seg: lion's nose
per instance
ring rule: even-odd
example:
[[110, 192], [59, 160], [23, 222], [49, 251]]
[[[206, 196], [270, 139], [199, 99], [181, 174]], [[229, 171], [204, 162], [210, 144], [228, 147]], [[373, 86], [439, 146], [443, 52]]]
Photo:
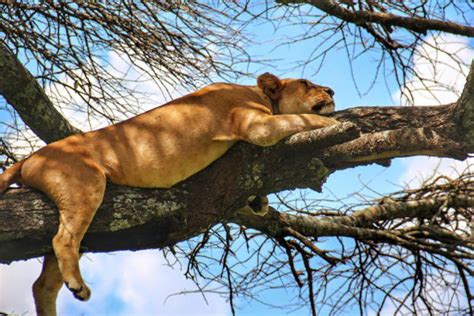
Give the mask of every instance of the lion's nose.
[[332, 97], [333, 97], [335, 93], [334, 90], [330, 89], [332, 88], [326, 87], [325, 87], [324, 91], [330, 95]]

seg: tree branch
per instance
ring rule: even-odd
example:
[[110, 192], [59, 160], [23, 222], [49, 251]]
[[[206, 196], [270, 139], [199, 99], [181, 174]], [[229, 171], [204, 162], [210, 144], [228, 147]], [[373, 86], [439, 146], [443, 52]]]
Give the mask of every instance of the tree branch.
[[17, 58], [7, 47], [0, 43], [0, 71], [2, 74], [0, 77], [0, 93], [15, 109], [25, 123], [38, 137], [47, 143], [55, 141], [76, 133], [81, 132], [77, 128], [73, 127], [56, 109], [44, 92], [42, 88], [37, 81], [19, 61]]
[[[474, 184], [474, 174], [467, 173], [454, 180], [441, 176], [428, 183], [424, 183], [420, 189], [398, 192], [378, 201], [374, 201], [374, 205], [347, 214], [342, 209], [338, 215], [316, 215], [310, 216], [291, 213], [279, 212], [270, 207], [268, 212], [262, 216], [246, 210], [237, 212], [231, 220], [241, 226], [255, 229], [276, 240], [284, 246], [287, 238], [296, 238], [316, 255], [321, 257], [331, 264], [336, 264], [344, 259], [327, 255], [327, 251], [320, 249], [314, 244], [318, 237], [348, 237], [371, 244], [383, 243], [390, 244], [413, 251], [422, 251], [440, 255], [458, 265], [471, 275], [474, 275], [474, 269], [470, 268], [468, 262], [474, 259], [474, 236], [470, 222], [474, 215], [474, 192], [472, 188]], [[308, 210], [304, 214], [311, 214]]]
[[[419, 154], [416, 145], [421, 145], [424, 154], [460, 158], [467, 154], [460, 135], [455, 132], [453, 118], [454, 104], [437, 107], [364, 108], [346, 110], [334, 114], [341, 120], [351, 121], [356, 124], [343, 124], [329, 128], [295, 135], [273, 147], [263, 148], [244, 143], [237, 144], [223, 157], [201, 172], [168, 190], [159, 189], [147, 190], [109, 185], [104, 201], [83, 243], [84, 251], [110, 251], [124, 249], [143, 249], [169, 246], [198, 234], [232, 216], [233, 212], [244, 205], [248, 196], [256, 194], [262, 195], [287, 189], [309, 187], [318, 189], [329, 174], [335, 170], [405, 155]], [[0, 261], [5, 262], [42, 255], [51, 250], [50, 239], [57, 229], [58, 218], [56, 209], [44, 195], [28, 189], [10, 189], [0, 202]], [[365, 131], [370, 125], [375, 131], [398, 126], [399, 129], [360, 134], [358, 129]], [[383, 120], [373, 119], [383, 116]], [[249, 161], [244, 165], [241, 161]]]
[[[269, 211], [264, 217], [247, 212], [239, 212], [230, 220], [234, 223], [263, 232], [271, 237], [278, 238], [293, 235], [291, 231], [296, 231], [307, 237], [352, 237], [361, 240], [377, 240], [382, 242], [393, 241], [403, 229], [398, 231], [377, 229], [376, 225], [379, 221], [409, 218], [414, 219], [434, 216], [442, 205], [447, 208], [474, 207], [474, 194], [462, 197], [450, 199], [448, 204], [446, 197], [425, 199], [420, 201], [396, 202], [389, 202], [388, 204], [372, 206], [355, 212], [351, 215], [339, 216], [332, 216], [321, 218], [282, 213], [270, 207]], [[466, 237], [466, 242], [474, 251], [474, 243]], [[474, 260], [474, 256], [472, 253], [469, 257]]]
[[460, 127], [460, 128], [465, 135], [464, 139], [466, 144], [470, 151], [474, 150], [474, 61], [470, 65], [470, 70], [464, 89], [458, 102], [457, 109], [455, 113], [456, 118], [455, 119]]
[[352, 11], [340, 6], [332, 0], [280, 0], [276, 2], [287, 4], [301, 4], [303, 3], [310, 4], [319, 9], [342, 20], [364, 27], [369, 23], [376, 23], [387, 27], [390, 26], [399, 26], [417, 33], [426, 34], [427, 30], [439, 31], [471, 37], [474, 37], [474, 27], [465, 25], [458, 24], [453, 22], [417, 17], [405, 17], [387, 13], [378, 13], [370, 11]]
[[[327, 128], [294, 135], [274, 146], [264, 148], [241, 142], [233, 147], [221, 158], [202, 171], [169, 189], [142, 189], [109, 185], [104, 200], [82, 244], [84, 251], [110, 251], [128, 249], [132, 250], [170, 246], [204, 232], [210, 227], [231, 218], [236, 210], [244, 206], [249, 195], [264, 195], [288, 189], [301, 188], [313, 188], [320, 191], [322, 184], [331, 173], [339, 169], [372, 163], [386, 163], [392, 158], [419, 154], [463, 159], [473, 152], [472, 133], [466, 133], [464, 128], [472, 123], [474, 109], [472, 102], [473, 76], [471, 71], [461, 98], [457, 103], [440, 106], [426, 107], [363, 107], [337, 112], [332, 116], [345, 123]], [[58, 221], [57, 210], [44, 195], [29, 189], [12, 189], [5, 193], [0, 201], [0, 263], [39, 256], [51, 251], [51, 238], [57, 229]]]

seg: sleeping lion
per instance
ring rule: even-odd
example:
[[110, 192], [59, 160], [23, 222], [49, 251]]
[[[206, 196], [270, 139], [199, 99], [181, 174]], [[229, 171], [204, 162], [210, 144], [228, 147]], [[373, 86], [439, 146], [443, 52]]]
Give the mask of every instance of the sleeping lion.
[[0, 177], [0, 190], [4, 190], [12, 183], [16, 182], [43, 192], [54, 201], [59, 210], [60, 220], [58, 231], [52, 241], [54, 255], [45, 256], [42, 273], [32, 287], [38, 315], [56, 315], [56, 299], [63, 282], [78, 300], [88, 300], [91, 294], [81, 275], [79, 267], [79, 250], [81, 241], [103, 199], [107, 180], [117, 184], [145, 188], [168, 188], [198, 172], [220, 157], [239, 140], [262, 146], [271, 146], [287, 136], [303, 131], [320, 128], [336, 124], [336, 120], [318, 115], [334, 111], [333, 90], [327, 87], [317, 85], [305, 79], [280, 79], [268, 72], [258, 77], [256, 86], [221, 83], [212, 84], [133, 118], [98, 130], [71, 136], [48, 145], [6, 170]]

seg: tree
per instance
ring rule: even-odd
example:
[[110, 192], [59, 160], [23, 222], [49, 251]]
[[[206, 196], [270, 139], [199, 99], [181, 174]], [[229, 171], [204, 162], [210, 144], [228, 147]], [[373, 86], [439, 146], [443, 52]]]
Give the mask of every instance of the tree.
[[[354, 166], [376, 163], [389, 167], [392, 158], [419, 154], [464, 159], [474, 152], [474, 63], [464, 89], [457, 103], [428, 107], [360, 107], [337, 112], [332, 115], [344, 123], [336, 127], [298, 134], [271, 148], [261, 148], [242, 143], [237, 145], [207, 169], [168, 190], [144, 190], [109, 185], [105, 200], [82, 245], [85, 251], [93, 252], [125, 249], [168, 248], [176, 257], [187, 257], [189, 276], [196, 280], [211, 279], [221, 283], [227, 289], [232, 309], [235, 296], [262, 288], [275, 277], [280, 277], [282, 286], [298, 287], [313, 313], [324, 303], [333, 312], [340, 312], [346, 304], [356, 303], [363, 315], [369, 308], [380, 309], [390, 300], [402, 310], [414, 311], [472, 313], [473, 242], [472, 223], [474, 202], [471, 172], [456, 179], [437, 178], [425, 183], [420, 189], [402, 190], [364, 207], [312, 212], [301, 210], [282, 212], [272, 207], [263, 217], [250, 212], [237, 212], [251, 195], [264, 195], [294, 188], [310, 188], [318, 190], [330, 174]], [[131, 112], [123, 95], [131, 92], [125, 77], [109, 71], [98, 60], [109, 45], [127, 55], [131, 62], [149, 73], [162, 74], [163, 69], [170, 77], [157, 76], [164, 90], [170, 85], [165, 80], [192, 84], [217, 72], [229, 76], [239, 75], [234, 64], [222, 62], [220, 56], [249, 58], [239, 44], [239, 27], [227, 35], [220, 32], [245, 15], [255, 21], [260, 18], [254, 9], [235, 3], [216, 7], [197, 2], [152, 5], [147, 2], [110, 4], [73, 2], [62, 3], [14, 4], [2, 1], [0, 15], [5, 22], [0, 29], [3, 41], [0, 51], [0, 92], [35, 134], [47, 143], [78, 131], [53, 107], [54, 99], [43, 91], [52, 82], [57, 82], [83, 101], [82, 105], [113, 122], [117, 114]], [[330, 20], [343, 38], [350, 34], [363, 43], [362, 50], [380, 49], [382, 61], [388, 55], [395, 75], [401, 74], [400, 85], [417, 72], [411, 65], [418, 52], [414, 49], [425, 33], [436, 31], [473, 36], [474, 28], [439, 18], [448, 10], [440, 4], [413, 4], [367, 1], [306, 1], [320, 10], [305, 16], [299, 5], [282, 12], [288, 18]], [[57, 227], [57, 212], [46, 198], [32, 189], [10, 189], [0, 200], [1, 263], [40, 256], [51, 251], [50, 240]], [[446, 305], [438, 294], [447, 283], [458, 301]], [[337, 279], [342, 283], [332, 298], [324, 294]], [[11, 160], [16, 160], [13, 147], [5, 141], [3, 152]], [[461, 11], [469, 2], [446, 2], [446, 7]], [[241, 273], [237, 265], [246, 262], [255, 262], [247, 273]], [[222, 250], [220, 255], [206, 260], [206, 249]], [[35, 75], [20, 60], [34, 59]], [[231, 54], [219, 55], [219, 48], [208, 48], [215, 41]], [[281, 12], [269, 7], [264, 10], [269, 18]], [[405, 296], [400, 298], [395, 293], [409, 282]], [[409, 43], [393, 39], [406, 31]], [[238, 250], [242, 245], [251, 250], [243, 258]], [[383, 300], [376, 304], [370, 297], [381, 293]], [[398, 274], [392, 273], [392, 265], [403, 270]], [[221, 267], [219, 271], [211, 267], [214, 260]], [[195, 242], [188, 247], [182, 243], [191, 239]], [[332, 243], [319, 239], [332, 236]], [[382, 288], [381, 282], [389, 283], [389, 288]], [[344, 48], [353, 45], [343, 40]], [[323, 49], [320, 58], [330, 52]], [[310, 32], [299, 39], [312, 37]], [[281, 207], [289, 204], [282, 198]], [[292, 1], [281, 1], [284, 7]], [[20, 32], [14, 25], [22, 25]]]

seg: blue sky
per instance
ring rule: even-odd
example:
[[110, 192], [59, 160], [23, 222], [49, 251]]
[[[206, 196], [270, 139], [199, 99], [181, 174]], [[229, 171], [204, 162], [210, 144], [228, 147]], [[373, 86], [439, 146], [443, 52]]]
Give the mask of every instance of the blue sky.
[[[167, 296], [186, 289], [191, 290], [195, 289], [190, 281], [185, 280], [182, 271], [164, 266], [164, 261], [158, 250], [137, 252], [124, 252], [89, 255], [81, 261], [82, 271], [92, 290], [92, 300], [86, 303], [76, 301], [68, 291], [63, 288], [58, 301], [59, 311], [66, 315], [230, 315], [226, 300], [218, 295], [208, 295], [208, 306], [199, 294], [172, 296], [164, 303]], [[345, 198], [347, 203], [355, 198], [346, 198], [356, 191], [375, 197], [373, 192], [366, 190], [366, 185], [384, 194], [399, 189], [401, 185], [417, 175], [428, 175], [440, 161], [436, 159], [423, 158], [395, 159], [389, 169], [378, 166], [359, 167], [338, 172], [330, 176], [321, 193], [313, 193], [317, 197]], [[397, 92], [399, 88], [392, 77], [380, 77], [371, 90], [362, 96], [357, 92], [350, 74], [345, 50], [333, 50], [326, 59], [322, 68], [317, 75], [313, 75], [314, 69], [308, 67], [304, 73], [306, 78], [316, 83], [332, 87], [336, 93], [335, 97], [337, 109], [360, 106], [398, 105]], [[300, 77], [302, 73], [301, 68], [291, 69], [295, 62], [306, 58], [315, 45], [309, 41], [293, 46], [283, 46], [274, 51], [270, 49], [274, 44], [273, 40], [297, 31], [299, 27], [286, 27], [283, 23], [276, 34], [269, 25], [260, 25], [247, 30], [255, 35], [254, 41], [262, 44], [249, 46], [250, 53], [260, 56], [273, 58], [272, 67], [254, 66], [250, 71], [258, 73], [269, 71], [283, 77]], [[39, 273], [40, 266], [37, 258], [24, 262], [14, 263], [8, 266], [0, 264], [0, 311], [30, 315], [34, 315], [30, 289], [32, 283]], [[373, 78], [373, 70], [376, 65], [372, 55], [365, 55], [359, 60], [356, 68], [357, 81], [364, 92]], [[274, 310], [262, 304], [238, 299], [238, 315], [286, 315], [286, 311]], [[270, 299], [275, 302], [287, 302], [289, 294], [283, 290], [272, 292]], [[469, 47], [466, 51], [466, 60], [473, 59], [474, 53], [471, 43], [462, 38], [457, 38], [459, 45]], [[447, 103], [455, 100], [455, 96], [446, 92], [439, 92], [439, 99]], [[450, 172], [453, 161], [443, 159], [441, 171]], [[291, 315], [309, 315], [309, 309], [300, 309]], [[247, 84], [255, 84], [255, 79], [246, 78], [238, 83]], [[451, 78], [456, 75], [447, 70], [442, 80]], [[4, 122], [9, 117], [2, 115], [0, 121]], [[426, 101], [426, 96], [420, 95], [420, 100]], [[345, 314], [352, 315], [352, 310], [348, 309]], [[456, 83], [462, 86], [462, 80]]]

